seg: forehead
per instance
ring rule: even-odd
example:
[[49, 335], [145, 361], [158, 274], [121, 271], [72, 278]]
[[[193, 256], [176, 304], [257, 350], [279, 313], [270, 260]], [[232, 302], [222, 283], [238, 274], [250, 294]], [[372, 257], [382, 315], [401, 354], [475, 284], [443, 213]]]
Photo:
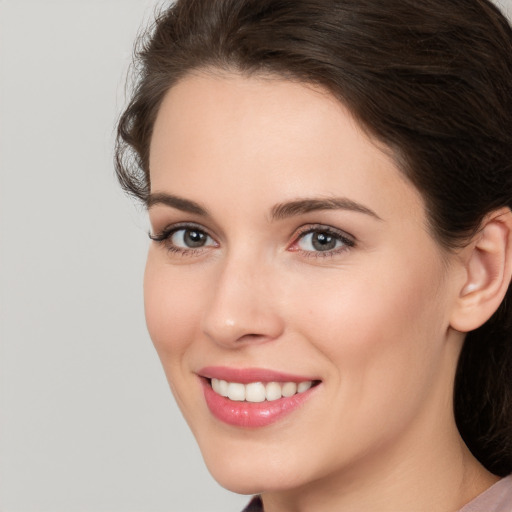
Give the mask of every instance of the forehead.
[[188, 75], [167, 93], [156, 118], [150, 152], [150, 168], [152, 192], [170, 192], [200, 200], [211, 197], [211, 192], [227, 201], [236, 201], [243, 197], [246, 204], [259, 197], [255, 205], [262, 205], [262, 198], [277, 202], [307, 195], [342, 195], [356, 201], [367, 201], [377, 204], [392, 197], [406, 197], [411, 205], [423, 205], [420, 196], [399, 170], [391, 157], [369, 138], [343, 105], [324, 89], [292, 81], [270, 77], [246, 77], [235, 74], [202, 74]]

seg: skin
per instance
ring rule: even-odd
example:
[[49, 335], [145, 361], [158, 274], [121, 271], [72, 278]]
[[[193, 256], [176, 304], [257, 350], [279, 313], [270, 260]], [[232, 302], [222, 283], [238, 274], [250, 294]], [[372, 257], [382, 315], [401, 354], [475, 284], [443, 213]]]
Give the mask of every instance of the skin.
[[[496, 481], [471, 455], [458, 434], [452, 413], [452, 393], [455, 367], [465, 334], [453, 328], [455, 320], [464, 323], [460, 302], [469, 278], [468, 252], [447, 253], [429, 232], [423, 201], [417, 190], [405, 179], [392, 158], [364, 133], [343, 106], [321, 89], [270, 77], [242, 77], [234, 73], [191, 73], [169, 91], [159, 111], [151, 143], [150, 159], [151, 193], [170, 194], [197, 203], [208, 213], [190, 212], [155, 201], [148, 210], [154, 236], [176, 223], [191, 223], [209, 235], [200, 249], [183, 248], [182, 230], [166, 241], [151, 242], [145, 276], [145, 305], [148, 328], [175, 397], [198, 442], [209, 470], [222, 486], [240, 493], [263, 493], [265, 511], [455, 511]], [[269, 427], [250, 429], [228, 426], [213, 417], [206, 406], [197, 371], [208, 365], [242, 368], [255, 367], [308, 376], [322, 381], [303, 406]], [[276, 205], [308, 198], [346, 198], [374, 213], [344, 208], [315, 210], [273, 219]], [[339, 242], [333, 251], [317, 251], [301, 228], [322, 230], [328, 227], [344, 234], [350, 243]]]

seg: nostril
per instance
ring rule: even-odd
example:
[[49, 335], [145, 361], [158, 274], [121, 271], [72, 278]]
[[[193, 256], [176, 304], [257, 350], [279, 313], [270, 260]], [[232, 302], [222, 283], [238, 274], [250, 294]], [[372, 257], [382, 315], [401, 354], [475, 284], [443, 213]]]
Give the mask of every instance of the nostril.
[[252, 340], [265, 337], [265, 335], [261, 334], [256, 334], [248, 333], [250, 334], [246, 334], [240, 337], [239, 339], [242, 340], [246, 338], [249, 340]]
[[245, 334], [241, 336], [236, 340], [236, 344], [249, 343], [255, 344], [260, 343], [264, 343], [273, 339], [275, 339], [273, 337], [265, 334], [258, 334], [248, 333], [250, 334]]

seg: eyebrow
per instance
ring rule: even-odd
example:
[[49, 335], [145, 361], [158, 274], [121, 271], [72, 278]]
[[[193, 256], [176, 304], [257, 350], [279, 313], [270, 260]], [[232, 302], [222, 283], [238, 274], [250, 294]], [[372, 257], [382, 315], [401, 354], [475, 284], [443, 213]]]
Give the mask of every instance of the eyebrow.
[[378, 220], [382, 220], [374, 211], [363, 205], [347, 198], [329, 198], [325, 199], [307, 198], [275, 205], [272, 209], [271, 216], [273, 220], [279, 220], [294, 216], [300, 215], [314, 211], [325, 210], [346, 210], [366, 214]]
[[[271, 220], [280, 220], [304, 214], [315, 211], [326, 210], [346, 210], [366, 214], [378, 220], [382, 220], [374, 211], [363, 205], [347, 198], [329, 198], [325, 199], [309, 198], [305, 198], [275, 205], [271, 211]], [[167, 193], [155, 193], [149, 195], [146, 204], [148, 209], [156, 205], [162, 204], [185, 212], [203, 216], [209, 216], [208, 210], [196, 202]]]
[[156, 193], [154, 194], [150, 194], [146, 202], [146, 205], [148, 209], [156, 205], [162, 204], [182, 211], [203, 216], [208, 216], [208, 211], [196, 202], [173, 195], [165, 193]]

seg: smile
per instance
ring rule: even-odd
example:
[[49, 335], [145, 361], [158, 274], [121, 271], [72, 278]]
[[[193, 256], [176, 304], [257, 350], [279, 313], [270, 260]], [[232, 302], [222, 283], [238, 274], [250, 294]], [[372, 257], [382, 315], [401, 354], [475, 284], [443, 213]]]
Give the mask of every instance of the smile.
[[255, 369], [236, 369], [221, 367], [208, 367], [199, 372], [206, 405], [213, 417], [228, 425], [239, 427], [252, 428], [264, 427], [276, 422], [299, 408], [315, 395], [322, 381], [302, 376], [296, 376], [267, 370]]
[[288, 398], [298, 393], [302, 393], [313, 387], [313, 381], [304, 381], [299, 383], [293, 382], [270, 382], [266, 383], [260, 382], [253, 382], [246, 384], [213, 378], [211, 380], [211, 386], [214, 392], [221, 396], [226, 397], [232, 401], [244, 401], [254, 403], [260, 403], [266, 401], [273, 401], [278, 400], [284, 397]]

